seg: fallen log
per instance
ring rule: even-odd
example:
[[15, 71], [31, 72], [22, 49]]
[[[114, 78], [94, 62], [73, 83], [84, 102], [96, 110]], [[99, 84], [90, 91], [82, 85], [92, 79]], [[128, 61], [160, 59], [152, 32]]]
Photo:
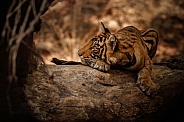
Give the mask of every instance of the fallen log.
[[86, 66], [80, 65], [47, 65], [49, 71], [53, 74], [51, 78], [44, 72], [44, 68], [37, 68], [40, 69], [27, 76], [27, 78], [24, 89], [25, 97], [31, 112], [34, 117], [41, 121], [117, 121], [157, 121], [176, 120], [182, 116], [178, 108], [184, 108], [182, 104], [184, 95], [184, 70], [173, 70], [165, 66], [154, 65], [152, 73], [153, 80], [159, 88], [157, 94], [153, 97], [146, 96], [136, 85], [136, 73], [131, 71], [123, 70], [117, 70], [115, 69], [105, 73], [99, 71]]

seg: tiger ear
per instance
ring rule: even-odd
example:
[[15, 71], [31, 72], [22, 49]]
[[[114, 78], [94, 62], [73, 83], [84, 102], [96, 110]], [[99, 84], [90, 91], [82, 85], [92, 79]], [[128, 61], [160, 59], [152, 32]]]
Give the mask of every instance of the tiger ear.
[[99, 28], [100, 32], [105, 33], [110, 33], [109, 29], [105, 27], [103, 23], [101, 21]]
[[144, 41], [148, 49], [149, 54], [148, 54], [152, 59], [155, 54], [157, 49], [158, 41], [158, 32], [157, 34], [156, 30], [152, 29], [147, 29], [149, 30], [142, 31], [141, 35], [142, 35]]
[[115, 35], [110, 35], [110, 36], [107, 42], [107, 50], [111, 52], [112, 54], [114, 51], [117, 43], [117, 39]]

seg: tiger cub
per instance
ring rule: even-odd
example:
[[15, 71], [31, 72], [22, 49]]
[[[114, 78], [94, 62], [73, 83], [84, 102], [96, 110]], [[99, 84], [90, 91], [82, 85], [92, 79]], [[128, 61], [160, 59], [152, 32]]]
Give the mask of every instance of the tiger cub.
[[100, 25], [100, 29], [101, 33], [94, 37], [90, 39], [88, 43], [82, 48], [78, 51], [78, 55], [80, 56], [82, 64], [87, 65], [91, 67], [105, 72], [109, 70], [110, 70], [110, 66], [119, 66], [125, 69], [132, 70], [137, 70], [138, 72], [137, 84], [142, 91], [147, 95], [153, 95], [155, 94], [157, 90], [156, 86], [152, 80], [151, 79], [152, 62], [151, 60], [155, 54], [157, 49], [158, 39], [158, 34], [154, 29], [150, 29], [143, 31], [138, 30], [138, 29], [133, 26], [129, 26], [121, 29], [115, 33], [113, 34], [110, 33], [109, 29], [105, 27], [103, 23], [101, 21]]

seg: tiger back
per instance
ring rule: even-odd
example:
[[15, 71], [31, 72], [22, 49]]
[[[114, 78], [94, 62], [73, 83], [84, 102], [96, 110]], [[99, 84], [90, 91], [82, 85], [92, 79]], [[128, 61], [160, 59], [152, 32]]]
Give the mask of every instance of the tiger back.
[[152, 62], [151, 60], [155, 54], [157, 49], [158, 40], [158, 36], [157, 32], [153, 29], [149, 29], [144, 31], [141, 31], [136, 28], [132, 26], [129, 26], [121, 29], [112, 35], [109, 30], [105, 27], [103, 23], [101, 23], [100, 26], [101, 33], [94, 37], [90, 39], [88, 43], [82, 48], [78, 51], [78, 53], [81, 59], [82, 64], [88, 65], [93, 68], [98, 69], [98, 70], [107, 72], [110, 68], [112, 66], [117, 65], [121, 67], [122, 69], [137, 70], [138, 72], [138, 76], [137, 83], [139, 87], [145, 94], [149, 95], [153, 95], [156, 91], [156, 86], [152, 80], [151, 79], [151, 74]]

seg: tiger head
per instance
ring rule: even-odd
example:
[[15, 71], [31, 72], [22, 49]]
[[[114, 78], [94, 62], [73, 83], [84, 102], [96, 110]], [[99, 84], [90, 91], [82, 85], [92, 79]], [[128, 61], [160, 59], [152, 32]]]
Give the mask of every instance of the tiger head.
[[[103, 23], [101, 21], [99, 28], [101, 32], [101, 33], [96, 36], [95, 36], [89, 40], [85, 46], [78, 51], [78, 55], [80, 56], [82, 64], [88, 65], [89, 63], [90, 65], [90, 61], [95, 60], [99, 60], [99, 59], [105, 62], [106, 60], [106, 58], [107, 50], [111, 50], [113, 51], [116, 45], [116, 37], [110, 33], [110, 31], [106, 28], [105, 27]], [[109, 43], [108, 39], [109, 41], [110, 38], [112, 40], [111, 43]]]

